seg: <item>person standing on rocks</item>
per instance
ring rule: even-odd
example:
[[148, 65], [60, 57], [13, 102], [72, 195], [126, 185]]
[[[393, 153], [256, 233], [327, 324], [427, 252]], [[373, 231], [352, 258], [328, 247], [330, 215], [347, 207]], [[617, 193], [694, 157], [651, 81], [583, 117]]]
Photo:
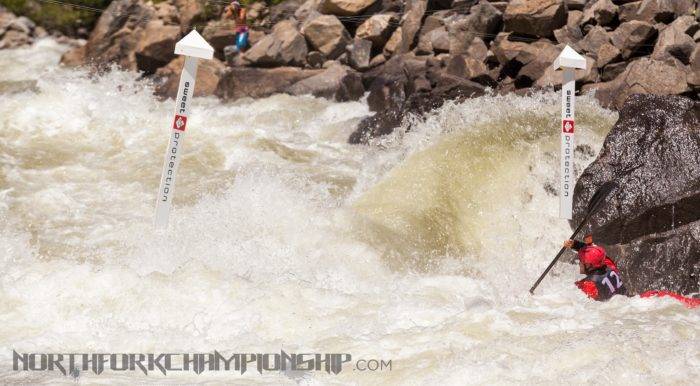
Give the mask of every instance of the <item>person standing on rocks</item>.
[[237, 1], [232, 1], [230, 5], [225, 8], [223, 18], [229, 20], [233, 20], [235, 24], [235, 45], [237, 52], [242, 52], [247, 47], [248, 43], [249, 30], [247, 24], [247, 10]]
[[578, 251], [579, 261], [580, 273], [586, 275], [585, 278], [575, 283], [589, 298], [600, 301], [605, 301], [618, 294], [626, 294], [626, 290], [622, 283], [621, 276], [615, 262], [611, 258], [607, 256], [604, 248], [593, 243], [593, 238], [592, 234], [586, 234], [583, 242], [576, 240], [568, 240], [564, 242], [563, 247]]

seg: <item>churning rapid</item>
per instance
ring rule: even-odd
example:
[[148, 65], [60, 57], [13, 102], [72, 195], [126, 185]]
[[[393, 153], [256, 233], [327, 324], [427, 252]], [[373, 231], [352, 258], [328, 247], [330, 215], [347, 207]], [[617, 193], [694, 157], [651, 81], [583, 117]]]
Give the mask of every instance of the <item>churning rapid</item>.
[[[347, 368], [338, 375], [322, 373], [171, 373], [81, 373], [78, 382], [96, 383], [148, 381], [164, 383], [201, 382], [300, 384], [360, 384], [681, 383], [700, 377], [700, 313], [671, 300], [616, 297], [604, 304], [588, 300], [572, 283], [579, 277], [576, 265], [559, 264], [532, 297], [527, 291], [571, 231], [567, 223], [557, 218], [558, 120], [560, 107], [558, 94], [490, 96], [447, 105], [405, 130], [364, 147], [345, 143], [356, 122], [370, 114], [365, 102], [337, 103], [310, 97], [279, 96], [224, 104], [213, 98], [194, 99], [168, 234], [153, 231], [153, 211], [172, 114], [173, 101], [157, 101], [137, 74], [115, 71], [98, 76], [56, 65], [65, 48], [48, 39], [29, 47], [0, 53], [0, 85], [24, 79], [24, 92], [0, 93], [0, 378], [3, 382], [75, 383], [57, 372], [12, 372], [12, 351], [57, 353], [106, 352], [293, 352], [350, 353], [355, 358], [392, 360], [392, 371], [360, 372]], [[578, 106], [576, 167], [579, 173], [594, 158], [617, 115], [598, 106], [591, 97], [581, 97]]]

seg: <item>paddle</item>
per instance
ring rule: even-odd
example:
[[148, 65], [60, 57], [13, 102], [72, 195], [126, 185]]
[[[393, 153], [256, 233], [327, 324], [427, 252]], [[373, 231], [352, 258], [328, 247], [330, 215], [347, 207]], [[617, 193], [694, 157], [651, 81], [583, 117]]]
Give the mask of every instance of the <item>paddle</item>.
[[[594, 194], [588, 204], [586, 214], [583, 220], [575, 230], [570, 238], [573, 240], [586, 223], [591, 215], [598, 210], [601, 204], [604, 203], [610, 192], [617, 187], [616, 182], [608, 181], [601, 186]], [[562, 256], [566, 249], [563, 247], [534, 284], [529, 291], [532, 295], [537, 287], [552, 268], [557, 261]]]

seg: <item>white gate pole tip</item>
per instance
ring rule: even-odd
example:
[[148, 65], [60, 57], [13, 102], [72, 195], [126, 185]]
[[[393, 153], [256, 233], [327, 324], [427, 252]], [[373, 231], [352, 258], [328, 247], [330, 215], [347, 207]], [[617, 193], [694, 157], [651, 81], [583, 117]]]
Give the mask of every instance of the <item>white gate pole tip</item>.
[[586, 69], [586, 59], [569, 46], [567, 44], [560, 54], [553, 63], [553, 68], [558, 69], [564, 67], [574, 68], [581, 69]]
[[214, 49], [208, 43], [196, 30], [193, 30], [177, 43], [175, 49], [175, 54], [199, 58], [201, 59], [212, 60], [214, 53]]

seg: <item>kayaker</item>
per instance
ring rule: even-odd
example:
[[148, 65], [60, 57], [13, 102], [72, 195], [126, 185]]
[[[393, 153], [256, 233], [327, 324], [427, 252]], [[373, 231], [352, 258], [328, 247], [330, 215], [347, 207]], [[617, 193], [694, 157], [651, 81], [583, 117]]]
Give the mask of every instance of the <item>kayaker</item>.
[[587, 296], [595, 300], [602, 301], [609, 300], [612, 296], [626, 293], [619, 270], [612, 259], [608, 257], [604, 248], [593, 243], [593, 234], [586, 234], [583, 242], [576, 240], [568, 240], [564, 242], [564, 247], [572, 249], [578, 252], [580, 273], [586, 275], [585, 279], [580, 280], [575, 283]]

